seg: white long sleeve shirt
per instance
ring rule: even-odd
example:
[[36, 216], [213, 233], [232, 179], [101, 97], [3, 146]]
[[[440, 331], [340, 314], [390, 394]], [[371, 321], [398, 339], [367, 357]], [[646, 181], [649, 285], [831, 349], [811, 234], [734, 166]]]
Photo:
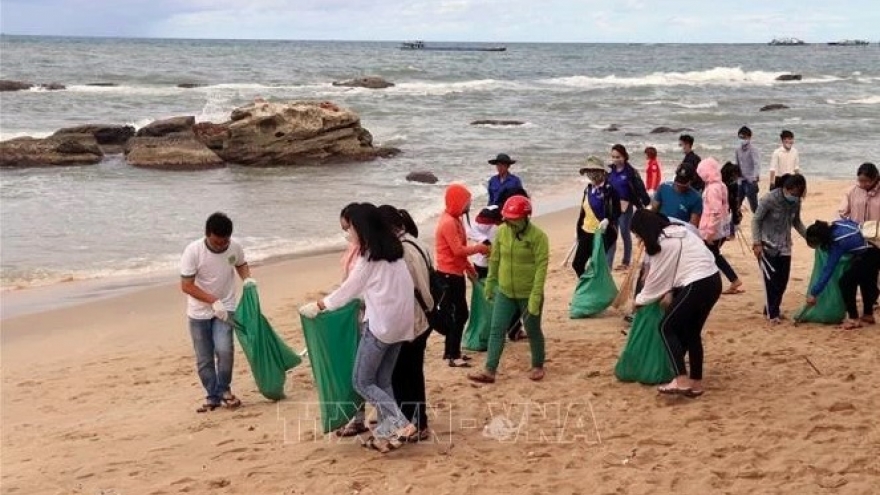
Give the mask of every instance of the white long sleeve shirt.
[[769, 168], [775, 177], [779, 177], [786, 174], [792, 174], [800, 171], [799, 153], [793, 146], [790, 150], [785, 150], [784, 146], [780, 146], [772, 154]]
[[650, 304], [664, 296], [668, 292], [675, 288], [680, 288], [694, 282], [710, 276], [718, 272], [713, 255], [699, 236], [694, 234], [686, 227], [678, 225], [671, 225], [665, 228], [659, 239], [661, 249], [658, 254], [645, 256], [650, 267], [644, 287], [635, 299], [635, 303], [641, 306]]
[[415, 308], [414, 285], [412, 277], [403, 258], [393, 262], [383, 261], [368, 261], [363, 255], [356, 260], [353, 270], [339, 288], [323, 299], [324, 306], [329, 310], [336, 310], [355, 298], [363, 298], [365, 303], [365, 321], [368, 321], [370, 330], [377, 339], [384, 343], [389, 344], [413, 340], [415, 336], [414, 329], [414, 314]]

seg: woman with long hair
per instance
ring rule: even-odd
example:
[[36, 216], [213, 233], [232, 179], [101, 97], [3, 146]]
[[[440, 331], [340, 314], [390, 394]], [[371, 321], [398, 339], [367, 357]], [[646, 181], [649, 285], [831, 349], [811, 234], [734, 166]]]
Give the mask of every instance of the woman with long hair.
[[[649, 210], [639, 210], [633, 216], [632, 232], [644, 243], [647, 262], [649, 266], [644, 286], [634, 300], [635, 309], [660, 300], [666, 311], [659, 327], [676, 377], [671, 382], [658, 388], [659, 393], [697, 397], [703, 394], [703, 349], [701, 333], [708, 316], [721, 294], [721, 279], [713, 255], [699, 237], [683, 225], [673, 224], [664, 216]], [[690, 369], [684, 364], [686, 353], [689, 359]]]
[[[610, 155], [612, 162], [609, 173], [608, 180], [619, 196], [621, 203], [621, 214], [618, 222], [620, 237], [623, 242], [624, 251], [621, 263], [614, 269], [619, 270], [628, 270], [632, 254], [632, 244], [630, 227], [634, 211], [650, 205], [650, 198], [647, 193], [645, 186], [638, 172], [629, 162], [629, 155], [625, 147], [621, 144], [614, 144], [611, 149]], [[609, 250], [611, 261], [614, 257], [615, 245]]]

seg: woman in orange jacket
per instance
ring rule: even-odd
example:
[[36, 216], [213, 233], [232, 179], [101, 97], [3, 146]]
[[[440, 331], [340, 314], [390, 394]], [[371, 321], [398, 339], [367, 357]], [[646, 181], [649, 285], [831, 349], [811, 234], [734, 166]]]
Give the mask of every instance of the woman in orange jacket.
[[437, 271], [445, 286], [443, 293], [440, 298], [440, 310], [449, 312], [449, 319], [451, 326], [447, 331], [443, 358], [448, 361], [450, 367], [469, 367], [461, 352], [461, 341], [464, 328], [469, 316], [466, 295], [466, 283], [465, 276], [476, 276], [476, 271], [468, 259], [472, 254], [489, 254], [489, 247], [483, 244], [468, 245], [464, 226], [461, 217], [469, 210], [472, 195], [464, 185], [455, 183], [448, 186], [445, 192], [445, 210], [438, 222], [435, 234], [435, 243]]

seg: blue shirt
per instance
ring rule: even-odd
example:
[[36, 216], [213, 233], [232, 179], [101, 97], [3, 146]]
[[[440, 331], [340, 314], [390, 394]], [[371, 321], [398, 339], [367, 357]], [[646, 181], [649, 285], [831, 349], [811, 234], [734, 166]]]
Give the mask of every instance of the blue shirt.
[[660, 204], [659, 212], [669, 218], [676, 218], [685, 222], [690, 222], [692, 214], [702, 215], [703, 205], [701, 195], [692, 188], [683, 193], [678, 192], [672, 182], [664, 182], [659, 187], [654, 196], [653, 200]]
[[608, 176], [608, 181], [617, 193], [621, 201], [632, 202], [631, 193], [631, 184], [630, 186], [631, 175], [630, 166], [625, 166], [619, 173], [613, 165]]
[[522, 188], [522, 184], [520, 179], [516, 175], [508, 174], [502, 183], [499, 175], [495, 175], [490, 178], [488, 185], [488, 206], [496, 205], [503, 208], [503, 205], [498, 204], [499, 199], [503, 191], [513, 189]]
[[603, 192], [603, 187], [597, 187], [590, 185], [588, 192], [588, 200], [592, 211], [594, 215], [599, 221], [603, 220], [607, 217], [607, 213], [605, 211], [605, 195]]
[[840, 220], [832, 223], [832, 243], [828, 251], [828, 256], [819, 278], [810, 290], [810, 295], [817, 296], [822, 292], [827, 285], [837, 265], [842, 257], [847, 254], [856, 254], [864, 252], [869, 248], [861, 232], [857, 223], [850, 220]]

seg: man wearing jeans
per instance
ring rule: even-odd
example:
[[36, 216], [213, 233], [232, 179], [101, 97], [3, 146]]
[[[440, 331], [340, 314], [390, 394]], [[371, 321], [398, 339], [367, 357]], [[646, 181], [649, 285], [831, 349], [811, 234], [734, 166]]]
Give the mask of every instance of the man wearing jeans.
[[233, 223], [224, 213], [216, 212], [207, 219], [204, 238], [192, 242], [185, 248], [181, 261], [181, 289], [187, 296], [187, 313], [190, 331], [196, 356], [198, 375], [207, 395], [206, 401], [196, 412], [205, 412], [213, 410], [223, 405], [232, 409], [242, 404], [231, 392], [230, 387], [232, 376], [234, 351], [232, 321], [236, 306], [235, 279], [236, 272], [246, 283], [253, 283], [242, 247], [231, 239]]
[[752, 212], [756, 212], [758, 205], [758, 193], [759, 189], [758, 185], [760, 173], [760, 158], [758, 150], [751, 144], [752, 132], [748, 127], [744, 126], [738, 130], [739, 144], [735, 152], [735, 157], [736, 163], [740, 166], [742, 173], [742, 180], [739, 191], [740, 199], [747, 198]]

